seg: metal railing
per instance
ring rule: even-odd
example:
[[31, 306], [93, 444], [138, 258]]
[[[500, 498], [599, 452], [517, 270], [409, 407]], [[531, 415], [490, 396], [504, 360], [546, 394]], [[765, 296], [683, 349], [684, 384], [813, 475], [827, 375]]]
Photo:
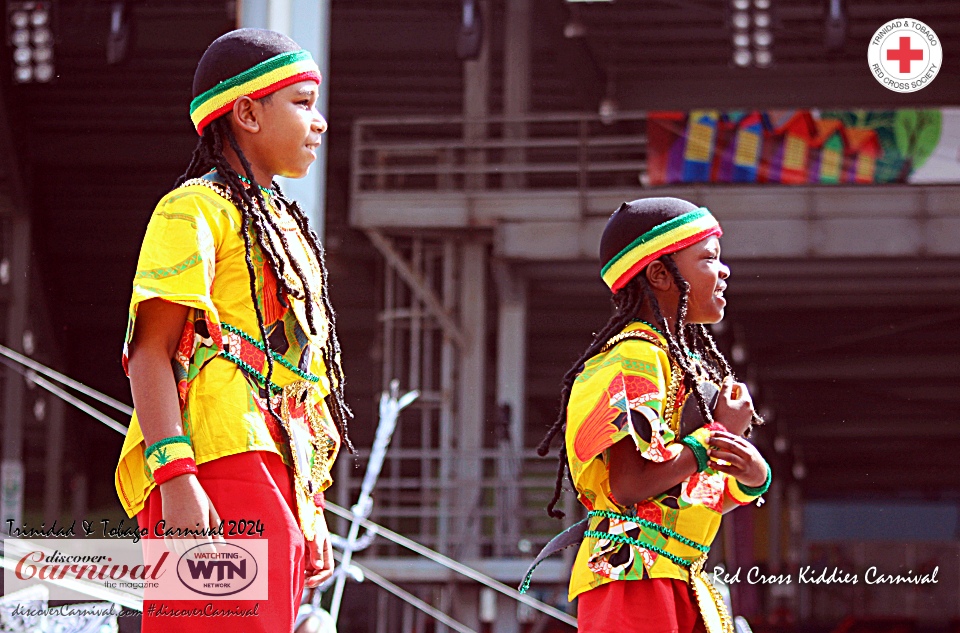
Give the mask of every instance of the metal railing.
[[361, 118], [355, 122], [353, 132], [352, 193], [419, 190], [460, 192], [500, 190], [577, 189], [582, 191], [602, 187], [636, 187], [645, 177], [647, 163], [646, 113], [627, 112], [603, 121], [596, 114], [539, 114], [516, 118], [492, 117], [481, 120], [472, 120], [459, 117]]
[[[531, 449], [517, 455], [508, 449], [487, 449], [469, 452], [392, 448], [385, 461], [384, 473], [399, 472], [400, 476], [383, 475], [378, 483], [377, 505], [370, 517], [377, 522], [408, 535], [421, 543], [455, 557], [468, 545], [477, 547], [484, 558], [530, 558], [564, 527], [580, 518], [572, 495], [563, 496], [568, 503], [566, 524], [548, 517], [544, 509], [545, 502], [552, 497], [556, 473], [555, 459], [544, 460]], [[480, 480], [440, 478], [444, 459], [457, 463], [466, 460], [480, 461]], [[453, 517], [446, 508], [457, 507], [453, 500], [464, 494], [473, 495], [469, 517]], [[407, 555], [404, 551], [388, 542], [379, 541], [368, 550], [372, 555], [389, 557]], [[359, 490], [359, 481], [353, 479], [350, 483], [346, 497], [355, 498]], [[369, 456], [369, 451], [359, 451], [358, 466], [361, 473]], [[514, 542], [505, 542], [506, 535], [514, 535]], [[465, 523], [473, 529], [462, 529]]]

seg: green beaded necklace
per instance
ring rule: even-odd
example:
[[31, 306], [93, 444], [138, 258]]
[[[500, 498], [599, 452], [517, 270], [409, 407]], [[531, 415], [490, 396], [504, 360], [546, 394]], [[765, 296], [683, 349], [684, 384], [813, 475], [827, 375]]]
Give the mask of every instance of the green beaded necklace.
[[639, 323], [645, 325], [653, 330], [659, 334], [663, 335], [660, 329], [652, 324], [644, 320], [640, 319], [633, 319], [630, 323]]
[[[254, 184], [249, 179], [242, 175], [238, 174], [239, 179], [248, 186], [252, 186]], [[272, 191], [269, 189], [258, 184], [257, 185], [263, 194], [268, 196], [272, 195]]]
[[[252, 181], [242, 175], [238, 173], [237, 175], [239, 179], [249, 187], [253, 185]], [[262, 193], [268, 196], [272, 196], [272, 191], [269, 189], [258, 184], [258, 188], [260, 189]], [[216, 168], [209, 170], [208, 175], [215, 174], [219, 174]]]

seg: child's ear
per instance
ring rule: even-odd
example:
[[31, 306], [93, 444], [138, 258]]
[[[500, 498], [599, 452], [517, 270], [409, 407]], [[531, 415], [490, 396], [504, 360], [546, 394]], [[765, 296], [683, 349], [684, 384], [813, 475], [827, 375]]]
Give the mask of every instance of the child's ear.
[[666, 291], [670, 289], [673, 284], [673, 279], [671, 274], [660, 260], [655, 260], [647, 266], [644, 272], [648, 282], [652, 289], [658, 291]]
[[262, 108], [261, 104], [247, 96], [244, 96], [237, 99], [233, 105], [232, 116], [234, 125], [239, 129], [249, 133], [255, 133], [259, 131], [260, 127], [260, 120]]

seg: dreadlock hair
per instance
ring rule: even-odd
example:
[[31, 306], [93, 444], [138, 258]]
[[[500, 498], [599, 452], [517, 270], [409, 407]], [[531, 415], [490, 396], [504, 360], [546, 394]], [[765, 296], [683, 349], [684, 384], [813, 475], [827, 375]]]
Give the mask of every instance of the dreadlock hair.
[[[686, 391], [692, 395], [704, 420], [713, 422], [712, 410], [697, 387], [698, 370], [691, 358], [691, 352], [699, 356], [700, 366], [712, 380], [721, 383], [729, 376], [735, 378], [733, 370], [720, 351], [705, 325], [685, 323], [690, 284], [684, 279], [670, 253], [658, 258], [671, 274], [680, 293], [676, 321], [676, 335], [670, 328], [643, 268], [612, 296], [613, 313], [604, 327], [596, 333], [588, 347], [563, 377], [559, 414], [536, 450], [541, 457], [548, 455], [553, 438], [566, 429], [567, 409], [573, 384], [589, 359], [598, 354], [610, 338], [623, 330], [638, 314], [645, 301], [651, 308], [658, 328], [665, 337], [671, 358], [681, 370]], [[601, 263], [606, 264], [629, 243], [655, 226], [698, 208], [688, 202], [674, 198], [653, 198], [622, 205], [608, 223], [601, 244]], [[560, 519], [566, 515], [555, 507], [561, 499], [564, 475], [569, 473], [565, 441], [558, 456], [558, 467], [553, 497], [546, 507], [548, 516]], [[760, 424], [763, 420], [754, 414], [754, 424]]]
[[[316, 306], [321, 306], [328, 329], [325, 344], [320, 351], [331, 387], [329, 409], [344, 444], [351, 453], [356, 452], [348, 435], [348, 421], [354, 416], [344, 398], [344, 379], [340, 358], [341, 350], [335, 327], [335, 314], [329, 298], [328, 281], [324, 250], [316, 233], [310, 229], [307, 217], [296, 202], [287, 199], [276, 182], [271, 183], [273, 195], [295, 221], [315, 257], [320, 273], [320, 288], [311, 288], [308, 275], [291, 252], [286, 236], [271, 213], [250, 164], [235, 136], [226, 117], [220, 116], [205, 126], [186, 170], [176, 182], [177, 188], [188, 180], [201, 177], [214, 168], [226, 183], [232, 200], [243, 219], [242, 230], [251, 296], [261, 339], [265, 345], [267, 368], [265, 379], [267, 409], [274, 418], [280, 419], [272, 407], [270, 387], [274, 368], [273, 352], [256, 289], [256, 272], [251, 258], [254, 238], [270, 271], [276, 279], [276, 297], [281, 306], [288, 307], [287, 295], [305, 302], [308, 328], [312, 336], [318, 334]], [[268, 58], [300, 47], [282, 34], [256, 29], [239, 29], [221, 37], [210, 46], [199, 64], [194, 80], [194, 96]], [[228, 145], [237, 156], [244, 170], [248, 186], [225, 157], [224, 150]], [[292, 267], [300, 286], [291, 283], [286, 275], [287, 262]]]

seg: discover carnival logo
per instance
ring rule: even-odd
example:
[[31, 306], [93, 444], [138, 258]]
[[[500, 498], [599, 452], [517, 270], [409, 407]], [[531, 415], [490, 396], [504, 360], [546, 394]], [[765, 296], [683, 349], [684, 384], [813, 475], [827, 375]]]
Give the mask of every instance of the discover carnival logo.
[[878, 29], [871, 40], [868, 49], [868, 63], [872, 74], [883, 86], [895, 92], [906, 93], [918, 91], [931, 83], [938, 73], [942, 64], [943, 52], [941, 42], [932, 28], [920, 21], [909, 18], [890, 20]]

